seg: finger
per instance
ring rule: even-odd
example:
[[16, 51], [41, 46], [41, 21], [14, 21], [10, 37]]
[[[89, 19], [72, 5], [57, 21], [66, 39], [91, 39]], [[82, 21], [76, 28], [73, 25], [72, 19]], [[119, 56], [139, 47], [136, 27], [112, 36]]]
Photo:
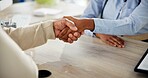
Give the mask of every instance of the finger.
[[69, 37], [68, 40], [68, 42], [71, 43], [73, 43], [73, 39], [72, 41]]
[[68, 40], [64, 39], [63, 40], [64, 42], [68, 42]]
[[81, 35], [84, 35], [84, 31], [83, 32], [82, 30]]
[[121, 39], [116, 36], [115, 36], [111, 38], [119, 44], [122, 44], [122, 39]]
[[77, 41], [78, 37], [77, 39], [74, 35], [70, 34], [69, 35], [69, 39], [70, 37], [72, 41]]
[[65, 34], [60, 38], [68, 40], [68, 36], [72, 31], [69, 29], [66, 34]]
[[121, 43], [122, 44], [124, 45], [124, 40], [118, 37], [117, 36], [117, 41], [118, 39]]
[[115, 37], [110, 38], [115, 41], [118, 45], [118, 47], [123, 48], [124, 46], [124, 40], [120, 39], [122, 38]]
[[112, 42], [116, 48], [117, 47], [122, 48], [122, 44], [120, 44], [116, 41], [113, 39], [112, 38], [114, 37], [112, 37], [107, 40], [111, 42]]
[[71, 29], [73, 31], [77, 31], [78, 30], [74, 23], [75, 22], [73, 22], [70, 20], [66, 18], [65, 19], [65, 25]]
[[68, 40], [64, 38], [60, 37], [59, 40], [63, 40], [65, 42], [69, 41]]
[[75, 18], [70, 16], [66, 16], [63, 18], [66, 18], [74, 22], [76, 27], [79, 29], [76, 31], [80, 31], [81, 32], [85, 30], [86, 29], [87, 29], [85, 25], [86, 22], [83, 21], [77, 18]]
[[77, 39], [78, 38], [81, 36], [81, 33], [77, 32], [75, 32], [74, 35]]
[[67, 26], [66, 28], [65, 28], [59, 33], [58, 38], [62, 38], [62, 36], [64, 36], [67, 32], [69, 29]]
[[74, 20], [75, 18], [71, 16], [65, 16], [62, 18], [66, 18], [70, 20]]
[[117, 36], [118, 41], [119, 39], [122, 45], [121, 47], [124, 48], [125, 47], [124, 42], [124, 40], [118, 37]]
[[60, 38], [58, 39], [61, 40], [65, 42], [69, 42], [67, 41], [69, 40]]
[[110, 45], [115, 47], [122, 48], [120, 47], [119, 46], [114, 44], [114, 43], [110, 41], [108, 41], [104, 42]]
[[[114, 43], [113, 43], [109, 41], [105, 41], [105, 43], [110, 45], [113, 46], [114, 46]], [[115, 45], [115, 47], [116, 47], [116, 46]]]
[[64, 39], [60, 38], [59, 39], [65, 42], [68, 42], [68, 39]]

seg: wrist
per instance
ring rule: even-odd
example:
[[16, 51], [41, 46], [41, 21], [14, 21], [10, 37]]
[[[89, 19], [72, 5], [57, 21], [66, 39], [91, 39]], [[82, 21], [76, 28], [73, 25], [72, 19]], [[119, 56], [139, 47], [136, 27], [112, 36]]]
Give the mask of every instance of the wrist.
[[92, 19], [84, 19], [85, 29], [93, 31], [95, 27], [94, 20]]

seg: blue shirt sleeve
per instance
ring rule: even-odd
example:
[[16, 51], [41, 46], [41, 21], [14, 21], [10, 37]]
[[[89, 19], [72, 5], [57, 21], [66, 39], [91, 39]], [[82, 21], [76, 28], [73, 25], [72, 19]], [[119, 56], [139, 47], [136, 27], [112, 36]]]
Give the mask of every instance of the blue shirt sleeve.
[[[148, 29], [148, 0], [141, 0], [141, 2], [129, 16], [130, 17], [126, 17], [123, 19], [119, 19], [115, 20], [107, 19], [94, 18], [95, 26], [95, 28], [93, 32], [96, 33], [110, 34], [115, 35], [133, 35], [138, 33], [138, 30], [139, 32], [142, 28], [147, 27]], [[148, 30], [143, 31], [145, 32], [141, 32], [144, 33], [148, 33]]]

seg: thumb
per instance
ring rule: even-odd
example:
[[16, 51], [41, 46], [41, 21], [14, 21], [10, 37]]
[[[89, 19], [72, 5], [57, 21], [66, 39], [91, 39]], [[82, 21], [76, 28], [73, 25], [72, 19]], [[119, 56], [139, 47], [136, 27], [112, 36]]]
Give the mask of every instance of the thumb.
[[74, 22], [78, 21], [77, 20], [75, 17], [69, 16], [64, 16], [63, 18], [70, 20]]
[[65, 16], [62, 18], [66, 18], [70, 20], [74, 20], [74, 17], [70, 16]]
[[64, 19], [66, 19], [66, 23], [65, 23], [67, 27], [68, 27], [73, 31], [77, 31], [79, 29], [74, 25], [76, 24], [72, 21], [66, 18]]

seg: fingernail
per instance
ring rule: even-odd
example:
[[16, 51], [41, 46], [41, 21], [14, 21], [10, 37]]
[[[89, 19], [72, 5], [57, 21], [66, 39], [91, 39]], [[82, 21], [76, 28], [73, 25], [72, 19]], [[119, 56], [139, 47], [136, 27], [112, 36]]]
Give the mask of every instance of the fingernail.
[[124, 48], [126, 46], [123, 45], [122, 47]]
[[73, 37], [73, 35], [71, 34], [68, 35], [71, 37]]
[[75, 26], [74, 25], [75, 30], [77, 30], [79, 29]]
[[72, 26], [71, 25], [72, 29], [77, 30], [78, 30], [76, 26]]

